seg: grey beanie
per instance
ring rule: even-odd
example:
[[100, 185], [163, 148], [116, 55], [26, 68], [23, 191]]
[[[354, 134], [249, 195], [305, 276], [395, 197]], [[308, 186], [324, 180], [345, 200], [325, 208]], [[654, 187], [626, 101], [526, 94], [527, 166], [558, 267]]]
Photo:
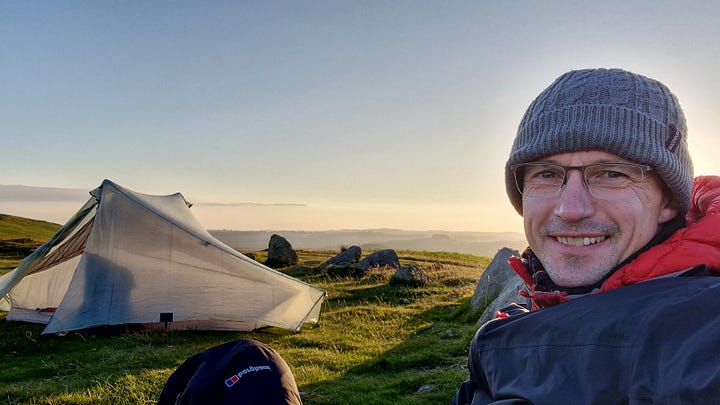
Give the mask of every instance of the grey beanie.
[[679, 205], [679, 214], [684, 216], [689, 208], [693, 177], [693, 167], [687, 148], [685, 117], [677, 99], [664, 84], [640, 75], [618, 69], [589, 69], [568, 72], [561, 76], [538, 96], [529, 106], [519, 126], [505, 170], [506, 189], [511, 202], [517, 211], [522, 215], [522, 198], [515, 184], [511, 167], [516, 164], [533, 161], [550, 155], [568, 152], [598, 150], [612, 153], [630, 161], [649, 165], [655, 169], [671, 191]]

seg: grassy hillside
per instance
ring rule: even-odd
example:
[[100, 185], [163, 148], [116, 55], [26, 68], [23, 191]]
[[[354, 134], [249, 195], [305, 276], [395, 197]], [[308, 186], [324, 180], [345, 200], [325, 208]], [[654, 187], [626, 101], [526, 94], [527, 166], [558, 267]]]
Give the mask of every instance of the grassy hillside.
[[34, 251], [37, 247], [49, 239], [60, 227], [60, 225], [48, 222], [18, 217], [4, 214], [0, 214], [0, 275], [12, 269], [16, 266], [17, 262]]
[[[154, 404], [167, 378], [185, 359], [205, 349], [234, 339], [253, 338], [268, 344], [283, 356], [295, 375], [305, 405], [332, 404], [448, 404], [459, 386], [467, 377], [466, 360], [468, 343], [476, 329], [475, 316], [469, 309], [469, 299], [480, 276], [490, 259], [463, 254], [397, 251], [402, 265], [415, 264], [429, 273], [430, 284], [420, 287], [398, 286], [387, 283], [392, 271], [375, 270], [362, 279], [330, 278], [317, 273], [314, 268], [336, 253], [331, 251], [307, 251], [299, 250], [299, 265], [282, 271], [329, 291], [319, 327], [307, 327], [296, 334], [268, 328], [250, 333], [193, 331], [171, 332], [165, 338], [158, 332], [147, 332], [115, 337], [104, 337], [71, 333], [64, 336], [39, 336], [43, 325], [0, 321], [0, 399], [12, 404]], [[262, 261], [264, 252], [257, 251], [258, 260]]]
[[59, 229], [61, 225], [44, 221], [29, 219], [10, 215], [0, 214], [0, 240], [23, 239], [30, 239], [37, 242], [43, 242], [47, 240]]

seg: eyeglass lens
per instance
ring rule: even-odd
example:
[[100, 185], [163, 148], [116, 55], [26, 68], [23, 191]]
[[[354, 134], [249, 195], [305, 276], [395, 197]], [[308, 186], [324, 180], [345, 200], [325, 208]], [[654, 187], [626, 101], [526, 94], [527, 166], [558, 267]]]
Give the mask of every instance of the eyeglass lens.
[[555, 197], [565, 185], [570, 171], [575, 170], [581, 171], [585, 186], [594, 197], [609, 200], [626, 198], [628, 194], [634, 192], [628, 187], [635, 183], [644, 182], [644, 169], [650, 169], [641, 165], [618, 163], [606, 163], [583, 166], [565, 166], [549, 163], [530, 163], [518, 165], [514, 169], [515, 180], [519, 191], [526, 197]]

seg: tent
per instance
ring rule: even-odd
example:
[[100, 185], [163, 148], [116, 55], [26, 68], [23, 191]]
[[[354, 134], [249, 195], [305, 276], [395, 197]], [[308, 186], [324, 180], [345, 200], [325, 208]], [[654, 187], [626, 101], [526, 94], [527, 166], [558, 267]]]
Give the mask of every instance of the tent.
[[54, 333], [107, 325], [132, 324], [150, 324], [158, 327], [248, 331], [267, 326], [299, 331], [304, 323], [318, 323], [325, 291], [265, 266], [243, 255], [213, 237], [191, 214], [190, 206], [180, 193], [160, 196], [137, 193], [106, 180], [98, 188], [90, 192], [91, 198], [49, 241], [23, 260], [14, 270], [0, 277], [0, 310], [8, 311], [6, 319], [45, 323], [43, 334]]

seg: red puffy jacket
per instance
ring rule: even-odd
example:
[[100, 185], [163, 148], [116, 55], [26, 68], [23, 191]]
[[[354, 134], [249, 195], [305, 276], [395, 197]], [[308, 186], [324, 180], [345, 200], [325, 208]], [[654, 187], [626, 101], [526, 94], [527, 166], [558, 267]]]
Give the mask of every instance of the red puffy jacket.
[[662, 243], [651, 248], [639, 255], [636, 259], [619, 269], [603, 283], [600, 291], [606, 291], [684, 270], [696, 265], [705, 264], [711, 269], [720, 270], [720, 176], [700, 176], [695, 179], [691, 197], [691, 206], [686, 218], [687, 226], [675, 232], [672, 236]]

